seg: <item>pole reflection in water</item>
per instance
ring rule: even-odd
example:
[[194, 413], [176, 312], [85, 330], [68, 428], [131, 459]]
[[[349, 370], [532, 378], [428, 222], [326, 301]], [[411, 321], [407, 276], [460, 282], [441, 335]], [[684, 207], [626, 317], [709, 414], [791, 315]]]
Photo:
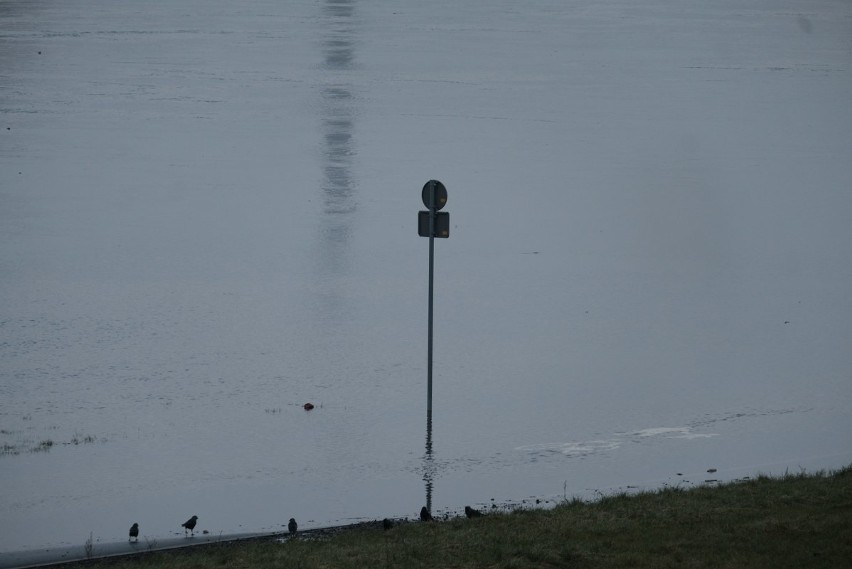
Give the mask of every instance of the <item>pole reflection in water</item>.
[[426, 442], [424, 460], [423, 479], [425, 483], [426, 497], [426, 507], [431, 515], [432, 509], [432, 503], [433, 481], [435, 470], [433, 451], [432, 428], [432, 414], [430, 410], [427, 413], [426, 436]]

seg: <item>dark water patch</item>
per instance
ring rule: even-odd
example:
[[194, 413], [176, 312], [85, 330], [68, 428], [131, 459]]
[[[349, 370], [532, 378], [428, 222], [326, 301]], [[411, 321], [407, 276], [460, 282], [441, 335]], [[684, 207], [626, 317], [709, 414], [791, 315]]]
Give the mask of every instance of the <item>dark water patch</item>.
[[26, 437], [24, 431], [20, 431], [0, 430], [0, 435], [9, 437], [12, 439], [3, 442], [0, 446], [0, 456], [13, 456], [30, 453], [46, 453], [57, 447], [62, 446], [66, 447], [73, 446], [89, 445], [99, 443], [105, 443], [109, 440], [104, 437], [97, 437], [93, 435], [76, 433], [68, 440], [62, 441], [57, 441], [50, 437], [34, 439]]

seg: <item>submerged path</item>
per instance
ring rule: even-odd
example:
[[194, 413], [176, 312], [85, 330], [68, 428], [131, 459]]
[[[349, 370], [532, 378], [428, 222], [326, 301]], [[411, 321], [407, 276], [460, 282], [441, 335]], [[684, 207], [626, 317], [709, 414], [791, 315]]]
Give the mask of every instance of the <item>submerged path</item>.
[[0, 553], [0, 569], [18, 569], [51, 565], [117, 556], [141, 554], [149, 552], [246, 540], [277, 537], [286, 535], [279, 533], [246, 533], [242, 534], [214, 535], [209, 534], [190, 537], [180, 537], [161, 539], [149, 542], [144, 541], [132, 542], [95, 543], [90, 553], [87, 553], [85, 544], [81, 544], [24, 551]]
[[[282, 541], [294, 538], [287, 532], [257, 532], [213, 535], [212, 534], [160, 539], [150, 541], [132, 542], [95, 543], [90, 554], [87, 554], [85, 544], [81, 544], [13, 552], [0, 552], [0, 569], [23, 569], [73, 563], [81, 561], [133, 555], [142, 555], [150, 552], [233, 543], [254, 540], [269, 540], [276, 539]], [[349, 524], [308, 529], [298, 531], [298, 539], [323, 539], [345, 530], [373, 526], [377, 529], [382, 527], [382, 521], [364, 521]], [[394, 519], [394, 524], [403, 523], [408, 520]]]

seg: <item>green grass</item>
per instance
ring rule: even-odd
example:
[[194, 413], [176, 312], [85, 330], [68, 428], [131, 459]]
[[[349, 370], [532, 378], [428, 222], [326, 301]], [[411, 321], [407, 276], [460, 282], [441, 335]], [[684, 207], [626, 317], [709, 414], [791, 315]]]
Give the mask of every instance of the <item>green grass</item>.
[[613, 495], [591, 503], [572, 499], [551, 510], [526, 510], [469, 520], [461, 518], [445, 522], [401, 524], [387, 532], [369, 526], [342, 531], [326, 539], [298, 539], [281, 542], [265, 540], [211, 546], [85, 563], [85, 567], [189, 569], [202, 568], [436, 568], [715, 568], [822, 568], [852, 567], [852, 466], [833, 473], [803, 474], [687, 489], [671, 489], [634, 495]]

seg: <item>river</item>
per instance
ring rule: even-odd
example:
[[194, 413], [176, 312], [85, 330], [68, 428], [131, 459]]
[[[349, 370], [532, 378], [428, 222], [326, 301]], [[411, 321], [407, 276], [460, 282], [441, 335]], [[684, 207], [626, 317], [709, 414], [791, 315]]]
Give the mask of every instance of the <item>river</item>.
[[[566, 497], [840, 467], [852, 462], [852, 159], [852, 3], [841, 1], [582, 0], [415, 2], [341, 0], [259, 1], [3, 0], [0, 4], [0, 501], [0, 552], [122, 540], [138, 521], [143, 542], [180, 536], [190, 515], [211, 535], [282, 530], [292, 516], [305, 528], [387, 517], [414, 517], [427, 502], [436, 516], [458, 514], [466, 504], [482, 508], [550, 505]], [[447, 186], [450, 237], [435, 240], [433, 417], [426, 420], [428, 241], [416, 233], [422, 186], [432, 178]]]

